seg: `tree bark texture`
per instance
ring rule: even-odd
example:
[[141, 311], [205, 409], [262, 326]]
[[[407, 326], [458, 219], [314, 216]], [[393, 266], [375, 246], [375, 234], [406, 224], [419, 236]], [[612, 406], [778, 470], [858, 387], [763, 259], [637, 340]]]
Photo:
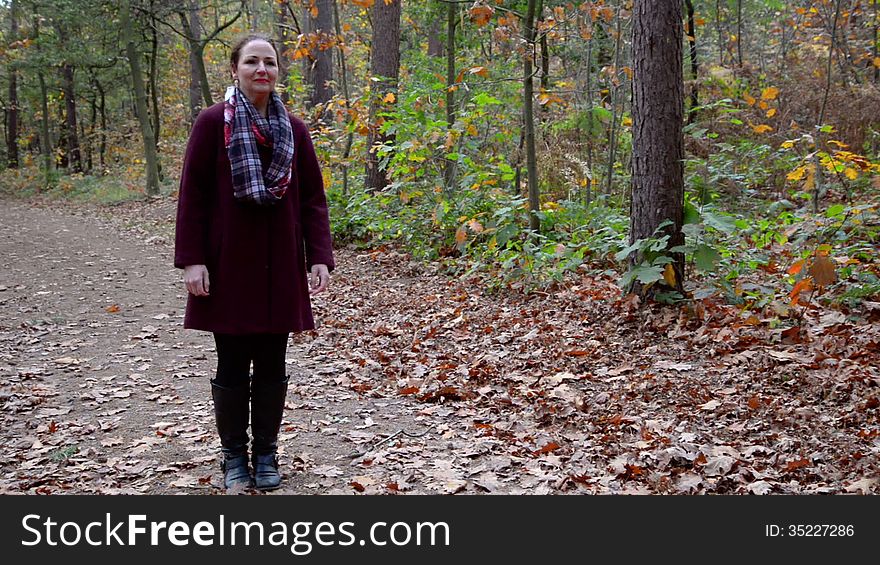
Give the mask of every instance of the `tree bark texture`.
[[[656, 229], [664, 220], [671, 220], [673, 225], [664, 230], [670, 237], [668, 248], [685, 243], [682, 231], [684, 195], [683, 170], [683, 147], [682, 4], [680, 0], [635, 0], [634, 5], [632, 36], [633, 54], [633, 141], [631, 218], [630, 243], [653, 236]], [[675, 253], [673, 265], [677, 290], [681, 291], [684, 267], [684, 257]]]
[[310, 53], [311, 67], [310, 75], [312, 90], [310, 101], [312, 107], [327, 103], [335, 95], [329, 83], [333, 80], [332, 40], [333, 36], [333, 0], [316, 0], [315, 5], [318, 11], [317, 17], [309, 13], [309, 31], [317, 35], [317, 47]]
[[385, 171], [380, 169], [379, 158], [373, 146], [389, 141], [390, 137], [380, 132], [380, 121], [377, 114], [383, 109], [388, 108], [391, 103], [383, 101], [388, 93], [397, 95], [400, 59], [400, 28], [401, 0], [393, 0], [389, 5], [383, 1], [374, 3], [372, 10], [373, 31], [370, 61], [370, 75], [374, 79], [371, 83], [371, 101], [369, 117], [370, 126], [367, 143], [365, 186], [368, 190], [381, 190], [389, 183]]

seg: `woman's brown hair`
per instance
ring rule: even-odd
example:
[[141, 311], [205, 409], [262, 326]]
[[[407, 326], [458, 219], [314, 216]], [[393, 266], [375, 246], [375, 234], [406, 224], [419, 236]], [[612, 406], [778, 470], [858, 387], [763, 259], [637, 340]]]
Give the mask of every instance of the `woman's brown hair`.
[[253, 41], [265, 41], [271, 45], [275, 53], [276, 59], [280, 59], [278, 50], [272, 38], [267, 35], [259, 33], [251, 33], [238, 40], [233, 47], [230, 57], [230, 63], [233, 68], [237, 67], [241, 52], [246, 45]]

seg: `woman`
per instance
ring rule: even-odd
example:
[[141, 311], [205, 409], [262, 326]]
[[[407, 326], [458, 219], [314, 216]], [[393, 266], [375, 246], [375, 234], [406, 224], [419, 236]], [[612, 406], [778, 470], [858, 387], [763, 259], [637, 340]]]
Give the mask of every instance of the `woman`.
[[[233, 47], [230, 63], [235, 85], [227, 90], [226, 100], [202, 111], [192, 128], [182, 171], [177, 216], [175, 267], [184, 269], [184, 280], [188, 293], [184, 327], [214, 332], [218, 361], [212, 392], [217, 429], [220, 437], [225, 488], [254, 485], [262, 491], [277, 488], [281, 481], [276, 454], [288, 380], [285, 371], [285, 355], [289, 333], [315, 328], [308, 295], [326, 290], [334, 264], [327, 208], [320, 168], [306, 124], [288, 113], [274, 90], [278, 74], [278, 52], [270, 38], [258, 34], [246, 36]], [[248, 466], [248, 413], [251, 417], [253, 484]]]

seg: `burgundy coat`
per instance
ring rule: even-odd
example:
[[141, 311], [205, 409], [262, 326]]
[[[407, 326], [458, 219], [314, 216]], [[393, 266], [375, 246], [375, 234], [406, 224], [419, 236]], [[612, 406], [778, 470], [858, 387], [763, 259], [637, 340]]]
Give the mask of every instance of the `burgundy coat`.
[[[178, 268], [200, 264], [206, 265], [209, 273], [209, 297], [188, 296], [184, 324], [185, 328], [232, 334], [297, 332], [314, 328], [306, 274], [313, 264], [326, 264], [331, 271], [335, 266], [332, 249], [328, 213], [321, 172], [307, 126], [298, 118], [291, 116], [295, 148], [291, 183], [283, 198], [272, 206], [260, 206], [234, 200], [230, 166], [224, 142], [223, 127], [223, 102], [202, 111], [193, 126], [186, 152], [181, 178], [177, 215], [174, 266]], [[264, 172], [271, 161], [271, 149], [259, 147]]]

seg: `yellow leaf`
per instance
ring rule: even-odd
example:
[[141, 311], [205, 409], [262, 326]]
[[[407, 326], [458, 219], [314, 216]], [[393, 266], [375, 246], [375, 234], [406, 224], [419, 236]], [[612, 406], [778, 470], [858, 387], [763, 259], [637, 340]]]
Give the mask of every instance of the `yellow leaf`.
[[848, 145], [844, 143], [837, 140], [829, 140], [828, 142], [829, 144], [833, 144], [841, 148], [841, 149], [845, 149], [849, 146]]
[[770, 126], [765, 124], [761, 124], [756, 126], [752, 126], [752, 128], [755, 132], [756, 133], [761, 134], [773, 131], [773, 128]]
[[476, 74], [482, 77], [488, 77], [488, 69], [483, 66], [478, 66], [476, 67], [472, 67], [469, 71], [470, 74]]
[[700, 17], [696, 17], [694, 21], [695, 25], [697, 26], [701, 26], [705, 25], [706, 21], [704, 18]]
[[756, 99], [749, 94], [747, 93], [745, 94], [744, 95], [744, 99], [747, 103], [749, 106], [753, 106], [756, 102]]
[[782, 148], [790, 148], [794, 146], [795, 142], [796, 141], [790, 140], [784, 141], [781, 145]]
[[875, 57], [873, 61], [874, 66], [880, 68], [880, 57]]
[[470, 135], [475, 136], [479, 133], [477, 129], [473, 124], [469, 124], [466, 129], [467, 133]]
[[668, 263], [665, 267], [663, 274], [664, 281], [666, 282], [669, 287], [676, 288], [676, 276], [674, 268], [672, 264]]
[[769, 106], [766, 101], [762, 100], [758, 103], [759, 108], [763, 110], [767, 110], [769, 107]]
[[466, 227], [463, 225], [457, 229], [455, 236], [456, 243], [460, 245], [464, 243], [467, 239], [467, 232]]
[[762, 100], [775, 100], [780, 92], [779, 88], [773, 87], [768, 87], [763, 90], [761, 96]]
[[770, 108], [766, 113], [766, 117], [768, 118], [772, 118], [777, 112], [778, 111], [774, 108]]
[[390, 92], [388, 93], [387, 93], [383, 99], [383, 103], [394, 103], [396, 99], [394, 93]]
[[796, 182], [804, 178], [805, 171], [805, 167], [799, 167], [787, 174], [787, 180]]
[[858, 172], [853, 168], [851, 167], [847, 167], [844, 171], [845, 176], [850, 180], [856, 180], [858, 176]]
[[628, 126], [632, 126], [633, 121], [632, 120], [630, 117], [624, 117], [622, 121], [623, 126], [630, 127]]

